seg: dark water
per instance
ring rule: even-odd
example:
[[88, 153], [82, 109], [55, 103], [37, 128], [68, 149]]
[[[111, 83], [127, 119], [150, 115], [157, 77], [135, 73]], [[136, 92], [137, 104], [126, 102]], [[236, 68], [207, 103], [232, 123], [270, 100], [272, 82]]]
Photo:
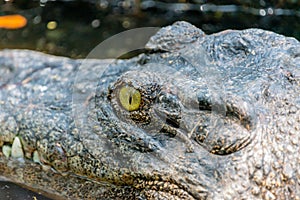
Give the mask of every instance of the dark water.
[[2, 183], [0, 180], [0, 199], [3, 200], [49, 200], [49, 199], [41, 195], [30, 191], [12, 183], [3, 181]]
[[[269, 1], [237, 1], [207, 1], [203, 0], [187, 1], [183, 0], [173, 1], [166, 0], [162, 1], [128, 0], [121, 1], [117, 0], [111, 1], [105, 0], [67, 1], [48, 1], [19, 0], [17, 1], [1, 1], [0, 6], [0, 15], [17, 14], [24, 16], [27, 20], [27, 26], [20, 29], [12, 30], [0, 29], [0, 49], [9, 48], [13, 48], [32, 49], [52, 54], [78, 58], [83, 58], [96, 46], [104, 40], [122, 31], [139, 27], [160, 27], [168, 25], [179, 20], [184, 20], [192, 23], [208, 34], [227, 29], [261, 28], [273, 31], [287, 36], [291, 36], [300, 40], [300, 1], [291, 0]], [[0, 182], [0, 199], [34, 199], [42, 200], [47, 199], [40, 195], [21, 188], [18, 186], [5, 182]]]
[[1, 1], [0, 10], [0, 14], [5, 15], [13, 13], [19, 13], [27, 18], [28, 22], [27, 27], [16, 30], [8, 30], [0, 29], [0, 48], [21, 48], [32, 49], [45, 52], [52, 54], [73, 57], [84, 57], [97, 45], [107, 38], [120, 32], [137, 27], [159, 27], [168, 25], [179, 20], [185, 20], [191, 22], [208, 34], [227, 29], [261, 28], [274, 31], [275, 32], [300, 39], [300, 1], [292, 0], [268, 1], [261, 0], [259, 1], [208, 1], [202, 0], [188, 1], [182, 0], [174, 1], [166, 0], [162, 1], [140, 0], [80, 0], [51, 1], [43, 0], [25, 0], [11, 1]]

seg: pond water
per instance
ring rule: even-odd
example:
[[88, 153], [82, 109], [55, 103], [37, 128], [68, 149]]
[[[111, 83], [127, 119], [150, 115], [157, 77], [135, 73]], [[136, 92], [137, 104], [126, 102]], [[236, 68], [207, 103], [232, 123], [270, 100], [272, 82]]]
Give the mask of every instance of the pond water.
[[[4, 16], [12, 14], [18, 14], [26, 18], [27, 22], [26, 26], [22, 28], [10, 29], [0, 29], [0, 49], [7, 48], [23, 48], [36, 50], [52, 54], [78, 58], [84, 58], [93, 48], [104, 40], [122, 31], [139, 27], [162, 27], [173, 23], [174, 21], [183, 20], [190, 22], [200, 28], [208, 34], [227, 29], [261, 28], [274, 31], [275, 32], [300, 39], [300, 5], [299, 1], [290, 0], [270, 1], [266, 1], [262, 0], [258, 1], [240, 1], [236, 0], [230, 1], [218, 1], [196, 0], [192, 1], [180, 0], [166, 0], [162, 1], [146, 0], [86, 0], [82, 1], [74, 0], [53, 0], [49, 1], [45, 0], [22, 0], [18, 1], [6, 0], [0, 6], [0, 15]], [[0, 17], [0, 27], [3, 20]]]

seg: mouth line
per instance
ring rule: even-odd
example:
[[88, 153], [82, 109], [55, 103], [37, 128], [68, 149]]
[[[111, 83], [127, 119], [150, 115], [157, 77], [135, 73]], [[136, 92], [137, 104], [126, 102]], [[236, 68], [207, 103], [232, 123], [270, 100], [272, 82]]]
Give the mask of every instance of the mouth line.
[[149, 180], [139, 179], [135, 185], [133, 187], [139, 190], [143, 190], [146, 195], [146, 196], [150, 197], [156, 193], [163, 193], [164, 195], [168, 195], [171, 197], [178, 197], [181, 199], [198, 199], [194, 195], [185, 188], [179, 184], [178, 185], [175, 181], [169, 180]]
[[[126, 181], [122, 183], [122, 181], [111, 181], [96, 177], [90, 177], [87, 175], [83, 175], [77, 174], [73, 172], [61, 172], [57, 170], [49, 164], [45, 163], [40, 159], [38, 151], [34, 150], [32, 153], [26, 153], [22, 146], [21, 139], [16, 135], [12, 143], [6, 142], [0, 144], [0, 158], [2, 157], [10, 163], [17, 162], [16, 166], [22, 166], [28, 164], [36, 166], [40, 166], [39, 168], [47, 173], [50, 171], [55, 174], [59, 174], [66, 177], [71, 176], [84, 182], [85, 181], [114, 185], [117, 187], [129, 187], [138, 191], [141, 191], [145, 196], [151, 198], [156, 196], [154, 195], [160, 195], [164, 196], [177, 197], [181, 199], [199, 199], [195, 195], [186, 188], [180, 184], [170, 178], [161, 178], [158, 172], [156, 176], [139, 174], [133, 175], [134, 177], [128, 178], [134, 181]], [[31, 190], [41, 192], [39, 188], [32, 188], [21, 182], [20, 184], [26, 188], [31, 188]], [[52, 195], [48, 191], [42, 192], [42, 193]], [[9, 182], [10, 178], [6, 177]], [[32, 155], [29, 157], [28, 155]]]

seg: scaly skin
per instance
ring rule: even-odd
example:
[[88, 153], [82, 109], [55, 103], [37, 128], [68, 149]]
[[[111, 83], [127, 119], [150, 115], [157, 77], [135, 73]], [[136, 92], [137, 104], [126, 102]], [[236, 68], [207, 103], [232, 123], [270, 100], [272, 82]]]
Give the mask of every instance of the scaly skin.
[[[300, 45], [297, 40], [261, 30], [227, 31], [207, 36], [200, 30], [185, 22], [178, 22], [171, 26], [160, 30], [146, 45], [149, 52], [128, 60], [76, 60], [46, 55], [37, 52], [17, 50], [5, 50], [0, 52], [0, 177], [36, 191], [40, 191], [55, 199], [252, 199], [300, 199], [300, 153], [299, 149], [300, 115]], [[125, 85], [134, 88], [141, 96], [141, 102], [137, 109], [127, 111], [120, 101], [120, 92]], [[24, 157], [4, 155], [4, 148], [11, 146], [17, 136], [21, 140]], [[32, 159], [35, 154], [39, 154], [39, 159]]]

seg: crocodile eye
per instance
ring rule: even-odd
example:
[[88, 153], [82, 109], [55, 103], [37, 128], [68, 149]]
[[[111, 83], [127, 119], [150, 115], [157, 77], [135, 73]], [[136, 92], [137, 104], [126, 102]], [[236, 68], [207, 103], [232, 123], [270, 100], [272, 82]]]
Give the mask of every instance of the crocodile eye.
[[124, 109], [128, 110], [129, 111], [134, 111], [138, 109], [140, 105], [141, 101], [141, 95], [139, 91], [132, 87], [128, 86], [123, 86], [119, 91], [119, 100]]

